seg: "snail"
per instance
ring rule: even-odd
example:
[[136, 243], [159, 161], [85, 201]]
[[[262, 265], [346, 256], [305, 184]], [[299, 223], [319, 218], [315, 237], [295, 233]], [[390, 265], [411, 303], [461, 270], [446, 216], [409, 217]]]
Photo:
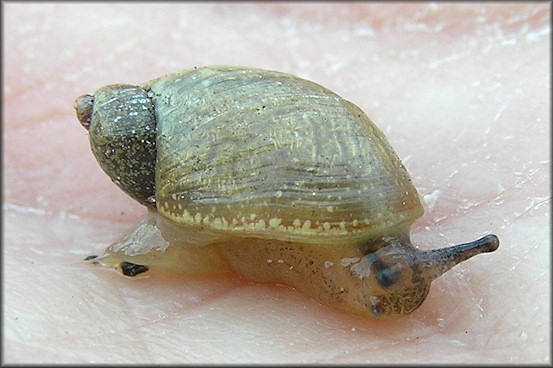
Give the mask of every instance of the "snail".
[[109, 85], [76, 99], [74, 106], [79, 121], [88, 131], [92, 151], [101, 167], [117, 186], [148, 209], [146, 217], [118, 241], [109, 246], [101, 257], [88, 257], [96, 264], [116, 268], [125, 276], [134, 276], [147, 271], [199, 275], [224, 273], [233, 270], [254, 282], [287, 284], [305, 293], [318, 302], [351, 314], [380, 317], [399, 317], [414, 312], [425, 300], [432, 281], [459, 263], [481, 253], [495, 251], [500, 245], [496, 235], [487, 235], [475, 241], [443, 249], [423, 251], [412, 245], [409, 237], [410, 227], [424, 212], [420, 199], [407, 171], [383, 134], [359, 107], [316, 83], [280, 72], [240, 67], [215, 66], [191, 69], [167, 75], [138, 86], [123, 84]]

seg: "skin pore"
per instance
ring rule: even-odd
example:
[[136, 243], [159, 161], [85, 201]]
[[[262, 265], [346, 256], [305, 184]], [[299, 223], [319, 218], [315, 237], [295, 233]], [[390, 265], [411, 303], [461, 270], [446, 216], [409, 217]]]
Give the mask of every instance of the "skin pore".
[[[460, 363], [549, 362], [549, 166], [549, 4], [327, 4], [284, 4], [265, 6], [254, 4], [45, 4], [5, 3], [5, 21], [4, 146], [4, 362], [36, 362], [239, 363], [244, 362], [369, 363], [451, 362]], [[102, 251], [142, 218], [146, 210], [120, 191], [100, 169], [91, 154], [87, 135], [74, 116], [72, 104], [76, 97], [110, 83], [137, 83], [184, 68], [213, 64], [246, 65], [284, 71], [319, 82], [360, 106], [383, 131], [406, 166], [425, 205], [425, 214], [412, 228], [412, 243], [424, 250], [442, 248], [493, 232], [502, 239], [500, 251], [470, 260], [434, 282], [425, 302], [414, 314], [394, 322], [360, 318], [332, 310], [285, 286], [254, 284], [234, 274], [189, 278], [163, 276], [128, 279], [82, 262], [85, 257]]]

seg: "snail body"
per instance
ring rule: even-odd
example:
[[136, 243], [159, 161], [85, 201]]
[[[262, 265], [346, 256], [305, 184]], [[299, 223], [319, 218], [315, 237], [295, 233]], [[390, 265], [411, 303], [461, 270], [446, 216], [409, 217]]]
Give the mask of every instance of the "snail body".
[[421, 251], [410, 244], [409, 231], [413, 222], [424, 213], [419, 197], [405, 168], [383, 134], [360, 108], [320, 85], [285, 73], [256, 69], [220, 66], [192, 69], [164, 76], [141, 85], [110, 85], [78, 98], [75, 104], [78, 119], [89, 132], [92, 151], [101, 167], [120, 188], [148, 209], [148, 215], [121, 240], [111, 245], [96, 263], [119, 268], [124, 275], [132, 276], [147, 271], [211, 274], [234, 270], [254, 281], [285, 283], [303, 291], [319, 302], [353, 314], [392, 317], [411, 313], [424, 301], [432, 280], [462, 261], [480, 253], [494, 251], [500, 245], [497, 236], [490, 235], [470, 243], [440, 250]]

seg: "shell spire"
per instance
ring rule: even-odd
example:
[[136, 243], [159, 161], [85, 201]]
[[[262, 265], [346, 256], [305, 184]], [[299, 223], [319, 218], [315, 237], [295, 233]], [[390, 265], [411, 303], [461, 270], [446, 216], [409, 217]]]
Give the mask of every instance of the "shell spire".
[[78, 97], [74, 103], [74, 108], [76, 112], [78, 120], [81, 124], [87, 131], [89, 130], [92, 118], [93, 107], [94, 101], [94, 97], [89, 94]]

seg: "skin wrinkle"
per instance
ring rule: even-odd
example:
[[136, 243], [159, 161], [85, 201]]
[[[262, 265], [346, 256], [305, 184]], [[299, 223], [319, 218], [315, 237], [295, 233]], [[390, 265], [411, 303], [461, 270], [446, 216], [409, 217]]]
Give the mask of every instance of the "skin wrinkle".
[[[547, 292], [547, 283], [528, 281], [528, 270], [543, 269], [547, 280], [549, 196], [547, 138], [549, 134], [547, 94], [541, 92], [548, 84], [547, 33], [537, 37], [537, 41], [525, 42], [525, 34], [536, 34], [549, 23], [549, 4], [438, 4], [432, 19], [451, 19], [444, 31], [403, 30], [401, 25], [426, 4], [362, 4], [367, 11], [359, 13], [353, 8], [344, 13], [332, 7], [306, 5], [279, 19], [270, 6], [250, 4], [190, 4], [181, 8], [142, 4], [89, 5], [84, 12], [79, 5], [6, 4], [5, 52], [4, 147], [4, 218], [19, 222], [5, 222], [5, 361], [78, 362], [138, 361], [197, 362], [383, 362], [549, 362], [548, 303], [539, 296]], [[203, 289], [231, 291], [211, 314], [177, 312], [169, 325], [159, 322], [132, 339], [151, 338], [149, 344], [156, 344], [156, 354], [140, 352], [116, 334], [96, 338], [100, 326], [121, 326], [112, 311], [122, 307], [115, 298], [97, 299], [92, 306], [98, 313], [68, 308], [83, 294], [109, 296], [116, 289], [133, 290], [135, 295], [158, 295], [151, 307], [162, 312], [182, 291], [191, 297], [200, 293], [197, 280], [180, 282], [180, 288], [166, 281], [121, 282], [109, 272], [93, 272], [81, 265], [80, 258], [100, 250], [143, 215], [143, 209], [124, 196], [99, 169], [90, 152], [86, 134], [74, 118], [70, 105], [77, 95], [114, 81], [136, 83], [184, 67], [222, 62], [272, 68], [316, 80], [360, 106], [386, 134], [401, 158], [412, 156], [407, 165], [421, 196], [440, 188], [441, 195], [433, 208], [413, 227], [417, 245], [429, 250], [450, 244], [439, 233], [454, 241], [501, 226], [503, 248], [494, 260], [483, 257], [455, 270], [437, 284], [415, 317], [396, 323], [369, 322], [335, 313], [288, 289], [275, 287], [238, 288], [219, 282], [200, 284]], [[417, 97], [449, 83], [456, 93], [438, 101], [454, 113], [468, 102], [472, 109], [460, 140], [453, 143], [448, 132], [459, 122], [455, 114], [442, 123], [436, 106]], [[476, 40], [473, 65], [456, 60], [426, 72], [426, 54], [444, 57]], [[466, 98], [457, 75], [482, 83], [470, 91], [477, 95], [499, 80], [503, 86], [484, 93], [481, 100]], [[459, 166], [475, 157], [473, 150], [492, 152], [493, 167], [485, 165], [464, 169]], [[146, 40], [123, 57], [115, 51], [121, 37], [136, 41], [142, 36]], [[48, 253], [48, 261], [17, 247], [30, 238]], [[500, 45], [501, 36], [484, 38], [493, 31], [487, 24], [497, 22], [506, 37], [516, 37], [517, 45]], [[130, 21], [132, 32], [113, 24], [114, 35], [104, 30], [118, 13]], [[500, 181], [505, 189], [502, 199], [485, 206], [486, 198], [497, 198], [497, 191], [485, 190]], [[455, 215], [463, 198], [483, 205]], [[491, 178], [477, 187], [466, 176], [471, 172]], [[165, 46], [177, 28], [180, 33], [179, 48]], [[135, 321], [149, 319], [140, 303], [136, 302]], [[511, 102], [495, 124], [488, 125], [506, 100]], [[477, 142], [491, 125], [487, 148]], [[524, 213], [536, 196], [546, 203]], [[30, 226], [34, 219], [46, 216], [49, 225]], [[435, 214], [456, 219], [434, 224]], [[338, 61], [320, 58], [331, 48]], [[44, 307], [30, 312], [23, 300]], [[160, 286], [174, 290], [174, 296], [158, 293]], [[414, 72], [420, 83], [403, 84]], [[76, 339], [48, 339], [43, 336], [65, 337], [64, 330]], [[47, 17], [50, 27], [33, 34]], [[486, 20], [470, 23], [483, 9]], [[505, 26], [505, 20], [519, 15], [519, 22]], [[21, 206], [34, 213], [18, 213], [12, 205]], [[516, 128], [519, 117], [525, 117], [524, 130]], [[359, 31], [369, 22], [374, 34]], [[71, 262], [78, 272], [68, 273], [66, 263]], [[334, 71], [330, 66], [340, 60], [344, 66]], [[534, 168], [530, 181], [517, 188]], [[485, 58], [478, 53], [492, 43]], [[475, 297], [483, 309], [472, 310]], [[521, 91], [514, 100], [509, 98], [518, 87]], [[58, 288], [49, 288], [54, 275]], [[227, 33], [239, 37], [230, 43]], [[447, 177], [457, 167], [459, 175]], [[190, 32], [201, 25], [201, 34]], [[43, 210], [54, 216], [34, 214]], [[297, 4], [281, 4], [296, 10]], [[224, 329], [210, 330], [216, 323]], [[348, 21], [359, 14], [356, 24]], [[86, 332], [90, 338], [75, 337]], [[29, 267], [30, 260], [41, 268]], [[32, 50], [33, 60], [25, 52]]]

